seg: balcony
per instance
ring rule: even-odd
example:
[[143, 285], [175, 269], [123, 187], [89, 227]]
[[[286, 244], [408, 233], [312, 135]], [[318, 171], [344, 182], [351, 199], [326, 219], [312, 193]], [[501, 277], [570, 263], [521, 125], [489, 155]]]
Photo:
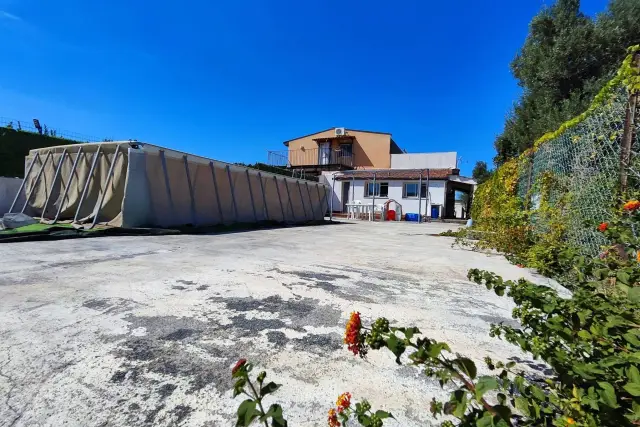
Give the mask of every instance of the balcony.
[[301, 150], [273, 151], [268, 151], [268, 164], [272, 166], [302, 169], [309, 171], [316, 170], [338, 170], [353, 169], [354, 165], [354, 157], [350, 146], [346, 147], [345, 146], [333, 149], [319, 148]]

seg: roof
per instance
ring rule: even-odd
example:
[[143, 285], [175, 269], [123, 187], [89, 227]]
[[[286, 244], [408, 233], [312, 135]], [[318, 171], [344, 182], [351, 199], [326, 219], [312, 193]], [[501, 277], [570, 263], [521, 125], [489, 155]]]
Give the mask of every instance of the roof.
[[[335, 129], [335, 127], [331, 127], [320, 131], [318, 131], [305, 135], [301, 136], [284, 141], [283, 144], [288, 147], [289, 142], [292, 141], [303, 138], [307, 137], [320, 133], [328, 131]], [[369, 133], [382, 134], [387, 135], [391, 135], [391, 133], [386, 132], [382, 132], [363, 130], [359, 130], [355, 129], [345, 128], [346, 131], [360, 132]]]
[[459, 175], [459, 169], [385, 169], [379, 170], [359, 170], [349, 171], [336, 176], [336, 180], [344, 180], [357, 179], [362, 180], [369, 179], [373, 179], [375, 173], [376, 179], [387, 180], [418, 180], [422, 174], [422, 179], [448, 179], [450, 175]]

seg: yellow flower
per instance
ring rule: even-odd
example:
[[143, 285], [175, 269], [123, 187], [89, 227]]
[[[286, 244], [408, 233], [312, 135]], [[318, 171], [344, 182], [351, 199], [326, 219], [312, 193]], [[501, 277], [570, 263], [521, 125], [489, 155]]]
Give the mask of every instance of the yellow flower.
[[572, 425], [576, 424], [575, 420], [574, 419], [569, 417], [568, 419], [567, 417], [567, 425]]

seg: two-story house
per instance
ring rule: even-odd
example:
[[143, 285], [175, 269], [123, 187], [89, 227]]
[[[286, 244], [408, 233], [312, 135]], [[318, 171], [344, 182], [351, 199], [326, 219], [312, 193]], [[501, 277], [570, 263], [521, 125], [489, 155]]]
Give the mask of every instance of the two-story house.
[[318, 175], [323, 171], [333, 171], [378, 168], [385, 169], [391, 167], [391, 154], [399, 154], [403, 152], [392, 138], [390, 133], [356, 130], [341, 128], [331, 128], [285, 141], [286, 151], [269, 151], [269, 163], [274, 166], [283, 166], [305, 172], [305, 175]]
[[[338, 128], [331, 128], [283, 142], [288, 151], [269, 151], [269, 163], [273, 166], [287, 167], [302, 177], [317, 176], [333, 188], [332, 208], [334, 212], [344, 212], [348, 202], [379, 204], [391, 199], [401, 203], [405, 213], [418, 213], [436, 218], [454, 218], [458, 215], [464, 217], [468, 216], [475, 181], [459, 175], [456, 152], [434, 153], [407, 153], [399, 147], [390, 133]], [[460, 200], [465, 200], [466, 207], [461, 206]]]

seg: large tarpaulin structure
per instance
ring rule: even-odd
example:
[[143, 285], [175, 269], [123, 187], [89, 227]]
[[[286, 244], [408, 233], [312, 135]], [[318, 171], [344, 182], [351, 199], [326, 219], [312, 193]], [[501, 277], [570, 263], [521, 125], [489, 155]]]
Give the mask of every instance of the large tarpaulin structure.
[[198, 226], [266, 221], [301, 223], [323, 219], [327, 209], [329, 190], [325, 184], [293, 178], [217, 161], [148, 144], [133, 142], [104, 142], [60, 146], [31, 150], [26, 158], [24, 188], [27, 203], [14, 203], [11, 212], [25, 212], [49, 222], [64, 221], [93, 226], [98, 223], [119, 227], [165, 227], [191, 225]]

